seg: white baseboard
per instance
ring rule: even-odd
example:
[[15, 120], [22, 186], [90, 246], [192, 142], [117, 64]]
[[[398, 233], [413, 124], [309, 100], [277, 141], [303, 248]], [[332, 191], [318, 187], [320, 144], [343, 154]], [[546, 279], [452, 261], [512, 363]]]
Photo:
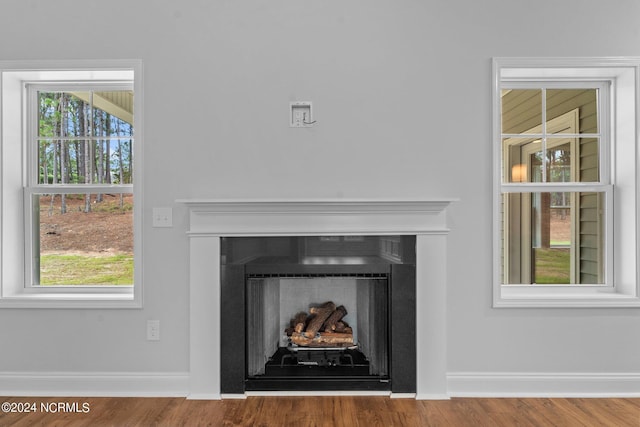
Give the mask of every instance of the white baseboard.
[[0, 372], [0, 396], [35, 396], [98, 397], [184, 397], [188, 395], [189, 389], [189, 372], [166, 373], [111, 372], [42, 372], [38, 373], [26, 372], [11, 373]]
[[[248, 392], [244, 395], [214, 395], [198, 396], [189, 393], [189, 372], [161, 373], [119, 372], [112, 373], [106, 372], [43, 372], [39, 373], [25, 372], [9, 373], [0, 371], [0, 396], [131, 397], [186, 397], [190, 399], [227, 399], [258, 395], [271, 396], [368, 395], [385, 395], [397, 398], [410, 398], [409, 394], [394, 394], [387, 392], [354, 392], [336, 391], [314, 392]], [[447, 399], [451, 397], [640, 397], [640, 373], [503, 373], [481, 372], [451, 372], [447, 374], [448, 394], [444, 395], [410, 395], [418, 399]]]
[[640, 373], [495, 373], [451, 372], [447, 374], [447, 391], [451, 397], [640, 397]]

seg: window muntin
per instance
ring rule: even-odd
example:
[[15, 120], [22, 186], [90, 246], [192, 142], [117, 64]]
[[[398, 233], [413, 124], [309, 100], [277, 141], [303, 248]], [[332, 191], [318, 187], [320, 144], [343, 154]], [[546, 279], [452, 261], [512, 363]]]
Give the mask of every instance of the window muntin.
[[133, 149], [133, 82], [110, 83], [90, 82], [66, 82], [62, 84], [27, 84], [29, 123], [27, 134], [27, 169], [29, 173], [25, 190], [25, 208], [29, 218], [26, 229], [27, 259], [25, 276], [29, 286], [133, 286]]
[[[597, 83], [583, 83], [584, 87], [575, 87], [575, 83], [540, 83], [523, 84], [527, 89], [517, 89], [518, 85], [514, 83], [506, 83], [502, 86], [517, 88], [501, 90], [500, 105], [502, 149], [503, 183], [545, 182], [595, 182], [606, 183], [610, 180], [606, 174], [600, 175], [602, 159], [608, 158], [606, 151], [608, 146], [602, 146], [603, 134], [597, 131], [603, 127], [600, 123], [603, 116], [599, 111], [608, 107], [607, 97], [609, 85], [605, 82]], [[536, 156], [539, 170], [535, 171], [526, 169], [531, 160], [525, 157], [535, 151], [539, 152]], [[539, 89], [530, 89], [531, 84], [540, 85]], [[570, 148], [559, 151], [558, 146], [566, 146]], [[563, 84], [569, 88], [557, 88]]]

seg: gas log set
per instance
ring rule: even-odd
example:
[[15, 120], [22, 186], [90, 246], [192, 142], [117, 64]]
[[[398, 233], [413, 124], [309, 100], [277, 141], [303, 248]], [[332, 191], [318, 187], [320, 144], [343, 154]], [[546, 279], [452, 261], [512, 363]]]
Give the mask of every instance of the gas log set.
[[285, 329], [285, 333], [289, 337], [292, 344], [304, 347], [345, 347], [354, 345], [352, 328], [342, 319], [347, 315], [347, 311], [343, 305], [336, 306], [334, 302], [329, 301], [319, 305], [314, 305], [309, 308], [309, 313], [305, 312], [299, 312], [291, 319], [289, 327]]

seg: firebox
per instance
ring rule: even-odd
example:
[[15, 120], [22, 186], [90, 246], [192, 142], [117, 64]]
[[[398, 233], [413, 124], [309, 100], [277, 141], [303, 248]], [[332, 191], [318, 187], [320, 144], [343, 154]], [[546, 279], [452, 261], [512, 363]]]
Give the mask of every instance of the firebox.
[[344, 236], [225, 237], [221, 239], [221, 392], [231, 394], [249, 391], [274, 391], [369, 390], [409, 393], [416, 393], [415, 236]]

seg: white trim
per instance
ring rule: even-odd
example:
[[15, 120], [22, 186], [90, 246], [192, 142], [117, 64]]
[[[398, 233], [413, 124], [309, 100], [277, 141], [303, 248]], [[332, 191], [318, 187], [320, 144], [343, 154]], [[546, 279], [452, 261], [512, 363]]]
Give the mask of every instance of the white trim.
[[87, 372], [80, 373], [74, 372], [18, 372], [12, 373], [0, 372], [0, 396], [51, 396], [86, 397], [184, 397], [188, 395], [189, 374], [185, 372]]
[[640, 397], [640, 373], [550, 373], [496, 372], [448, 372], [446, 376], [448, 393], [435, 394], [423, 393], [402, 393], [355, 391], [293, 392], [248, 392], [244, 394], [222, 394], [191, 393], [189, 389], [190, 374], [186, 372], [39, 372], [0, 372], [0, 396], [48, 396], [85, 397], [184, 397], [190, 400], [245, 399], [250, 396], [321, 396], [325, 395], [358, 396], [388, 396], [392, 398], [414, 398], [418, 400], [445, 400], [454, 397], [594, 397], [603, 398]]
[[456, 199], [428, 200], [341, 200], [336, 199], [278, 200], [181, 199], [175, 202], [189, 206], [190, 218], [189, 234], [193, 236], [200, 235], [238, 236], [249, 235], [345, 235], [376, 234], [380, 235], [430, 233], [447, 233], [445, 208]]
[[[640, 102], [640, 58], [494, 58], [492, 64], [493, 76], [493, 143], [494, 163], [493, 178], [494, 182], [493, 225], [493, 307], [640, 307], [640, 285], [638, 265], [640, 226], [638, 219], [638, 211], [640, 204], [640, 191], [637, 178], [640, 164], [637, 109]], [[605, 246], [606, 255], [604, 276], [610, 291], [604, 291], [600, 288], [580, 285], [573, 287], [545, 287], [538, 285], [517, 286], [501, 284], [502, 273], [501, 262], [501, 192], [536, 191], [539, 186], [535, 184], [502, 184], [501, 103], [501, 83], [505, 79], [507, 87], [531, 80], [547, 82], [558, 81], [562, 83], [576, 81], [586, 82], [601, 81], [611, 81], [611, 116], [601, 116], [599, 132], [605, 134], [611, 132], [611, 156], [600, 155], [602, 178], [600, 191], [607, 191], [605, 221], [613, 226], [613, 232], [607, 231]], [[586, 191], [593, 184], [576, 185], [572, 191]], [[555, 192], [564, 185], [552, 187]]]
[[35, 185], [24, 189], [24, 192], [29, 195], [42, 194], [85, 194], [100, 193], [123, 194], [131, 194], [133, 190], [134, 186], [130, 184], [121, 185], [105, 184], [49, 184], [47, 185]]
[[120, 294], [93, 293], [87, 292], [83, 294], [60, 293], [56, 294], [51, 292], [34, 294], [22, 293], [16, 296], [8, 295], [4, 295], [0, 301], [0, 308], [13, 308], [17, 309], [32, 308], [64, 309], [69, 308], [102, 309], [129, 308], [140, 308], [141, 306], [136, 300], [131, 297], [131, 292]]
[[325, 199], [301, 200], [273, 200], [183, 199], [176, 202], [188, 207], [190, 223], [187, 233], [190, 243], [190, 357], [191, 379], [190, 391], [193, 395], [220, 398], [220, 253], [220, 238], [224, 236], [325, 235], [389, 235], [400, 234], [416, 236], [416, 306], [422, 308], [416, 314], [417, 398], [446, 397], [446, 319], [447, 221], [446, 208], [454, 199], [426, 200], [347, 200]]
[[[143, 300], [143, 235], [143, 158], [142, 153], [143, 139], [143, 69], [141, 60], [90, 60], [70, 61], [64, 60], [42, 61], [28, 61], [0, 61], [0, 117], [2, 121], [0, 128], [1, 171], [0, 230], [0, 308], [141, 308]], [[134, 210], [134, 286], [125, 291], [106, 286], [101, 290], [93, 288], [61, 287], [54, 290], [42, 288], [31, 294], [33, 288], [25, 287], [25, 213], [23, 192], [16, 189], [22, 189], [27, 181], [27, 173], [22, 166], [26, 155], [23, 142], [26, 120], [24, 82], [61, 82], [65, 84], [75, 81], [111, 81], [131, 80], [133, 74], [134, 106], [135, 125], [134, 130], [134, 199], [137, 206]], [[55, 191], [67, 193], [82, 192], [90, 187], [73, 188], [64, 185], [55, 187]], [[130, 187], [123, 186], [122, 192], [130, 192]], [[19, 103], [22, 108], [14, 108]], [[41, 188], [36, 185], [35, 192]]]
[[450, 397], [490, 397], [494, 398], [507, 397], [588, 397], [608, 398], [621, 397], [640, 397], [640, 373], [531, 373], [509, 372], [504, 373], [496, 372], [448, 372], [447, 379]]
[[559, 183], [548, 183], [544, 184], [530, 183], [524, 184], [502, 184], [502, 193], [514, 193], [537, 192], [606, 192], [612, 190], [614, 186], [588, 183], [577, 183], [573, 184]]
[[189, 311], [190, 336], [189, 345], [190, 371], [191, 380], [190, 385], [190, 394], [199, 395], [210, 395], [214, 399], [220, 399], [220, 376], [221, 358], [220, 333], [221, 325], [220, 316], [215, 314], [221, 313], [220, 280], [220, 236], [190, 237], [189, 262], [190, 266], [189, 285], [190, 302]]

